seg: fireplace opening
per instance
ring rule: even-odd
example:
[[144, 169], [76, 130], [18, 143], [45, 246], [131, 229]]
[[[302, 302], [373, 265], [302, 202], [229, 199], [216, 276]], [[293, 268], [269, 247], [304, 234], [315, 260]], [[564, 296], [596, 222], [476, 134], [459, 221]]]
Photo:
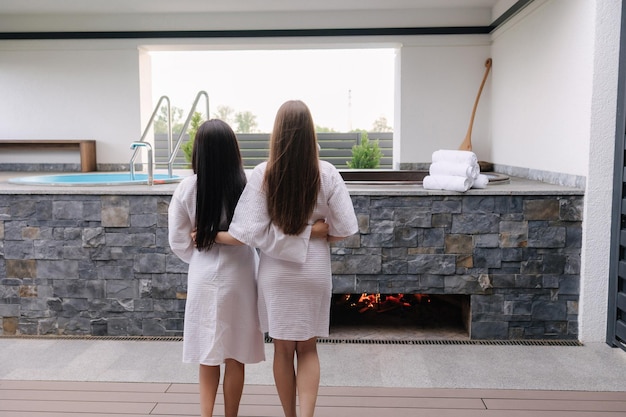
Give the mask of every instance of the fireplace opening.
[[383, 294], [364, 293], [360, 294], [333, 294], [331, 305], [330, 338], [347, 339], [404, 340], [430, 340], [434, 339], [449, 340], [469, 340], [470, 306], [470, 298], [466, 295], [391, 294]]

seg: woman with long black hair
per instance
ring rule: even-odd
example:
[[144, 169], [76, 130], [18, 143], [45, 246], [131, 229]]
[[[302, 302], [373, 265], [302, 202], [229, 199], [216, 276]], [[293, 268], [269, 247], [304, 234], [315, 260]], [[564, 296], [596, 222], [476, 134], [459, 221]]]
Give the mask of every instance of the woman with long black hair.
[[227, 230], [246, 180], [236, 136], [228, 124], [220, 120], [210, 120], [203, 123], [196, 133], [192, 155], [192, 167], [194, 174], [182, 180], [173, 194], [169, 208], [169, 241], [172, 251], [189, 266], [187, 295], [184, 322], [183, 363], [199, 363], [200, 404], [203, 417], [212, 416], [220, 377], [220, 365], [225, 364], [223, 386], [226, 417], [236, 417], [244, 384], [244, 364], [261, 362], [265, 359], [263, 335], [260, 330], [257, 308], [256, 269], [258, 258], [255, 250], [248, 246], [230, 246], [216, 243], [215, 239], [219, 230]]

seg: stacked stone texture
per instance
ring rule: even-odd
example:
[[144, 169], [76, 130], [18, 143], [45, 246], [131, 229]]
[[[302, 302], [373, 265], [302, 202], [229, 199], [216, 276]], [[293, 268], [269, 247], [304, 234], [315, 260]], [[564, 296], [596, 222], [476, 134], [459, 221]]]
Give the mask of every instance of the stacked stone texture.
[[476, 339], [572, 339], [577, 337], [577, 327], [580, 275], [582, 196], [478, 196], [464, 195], [460, 196], [354, 196], [353, 200], [359, 220], [360, 234], [337, 245], [333, 250], [334, 293], [380, 293], [384, 294], [407, 293], [466, 295], [470, 301], [471, 338]]
[[[471, 302], [471, 337], [475, 339], [571, 339], [577, 337], [581, 242], [582, 196], [474, 196], [470, 195], [372, 196], [354, 195], [353, 202], [359, 219], [360, 233], [332, 247], [333, 293], [340, 294], [369, 292], [386, 294], [405, 293], [466, 295]], [[182, 336], [187, 266], [170, 251], [167, 239], [167, 212], [170, 196], [49, 194], [45, 195], [0, 195], [0, 307], [1, 335]]]
[[0, 312], [4, 334], [58, 334], [108, 336], [181, 336], [186, 290], [186, 266], [170, 252], [167, 239], [167, 212], [170, 196], [18, 195], [2, 195], [0, 199], [1, 246], [4, 255], [0, 263]]

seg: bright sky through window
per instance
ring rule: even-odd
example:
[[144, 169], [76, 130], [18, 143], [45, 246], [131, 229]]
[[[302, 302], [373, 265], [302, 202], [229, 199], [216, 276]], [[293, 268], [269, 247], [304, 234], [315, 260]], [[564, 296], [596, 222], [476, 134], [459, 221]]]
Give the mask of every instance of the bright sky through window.
[[393, 126], [394, 78], [395, 50], [391, 48], [378, 49], [341, 49], [206, 51], [184, 52], [152, 52], [152, 76], [154, 105], [161, 95], [169, 96], [173, 107], [183, 108], [186, 116], [198, 91], [204, 90], [209, 94], [211, 118], [220, 106], [228, 106], [236, 113], [250, 111], [256, 118], [258, 132], [270, 132], [278, 108], [286, 100], [299, 99], [305, 102], [311, 109], [316, 125], [342, 132], [358, 129], [370, 130], [377, 119], [384, 117], [389, 126]]

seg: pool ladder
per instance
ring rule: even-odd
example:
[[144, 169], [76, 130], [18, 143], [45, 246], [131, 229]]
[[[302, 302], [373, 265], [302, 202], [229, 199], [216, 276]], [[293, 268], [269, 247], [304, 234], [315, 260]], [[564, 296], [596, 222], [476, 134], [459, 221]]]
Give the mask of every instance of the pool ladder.
[[[131, 143], [130, 149], [135, 151], [134, 156], [140, 148], [147, 148], [148, 168], [148, 185], [150, 186], [154, 184], [154, 171], [153, 164], [154, 166], [153, 157], [152, 146], [147, 142], [142, 141], [139, 141]], [[134, 162], [131, 158], [130, 171], [131, 180], [135, 180], [135, 173]]]
[[[170, 99], [166, 96], [162, 96], [158, 101], [146, 127], [139, 141], [136, 141], [131, 144], [131, 150], [135, 150], [129, 162], [131, 179], [135, 180], [135, 161], [142, 147], [148, 148], [148, 166], [149, 172], [153, 170], [153, 164], [152, 147], [145, 139], [154, 123], [163, 102], [165, 102], [167, 113], [167, 135], [168, 153], [169, 157], [167, 162], [169, 179], [173, 177], [173, 168], [174, 162], [179, 151], [186, 132], [201, 98], [205, 98], [206, 111], [207, 119], [209, 116], [209, 99], [208, 94], [204, 91], [199, 91], [195, 98], [188, 116], [175, 143], [173, 141], [171, 115], [171, 106]], [[154, 176], [149, 174], [149, 177]]]

